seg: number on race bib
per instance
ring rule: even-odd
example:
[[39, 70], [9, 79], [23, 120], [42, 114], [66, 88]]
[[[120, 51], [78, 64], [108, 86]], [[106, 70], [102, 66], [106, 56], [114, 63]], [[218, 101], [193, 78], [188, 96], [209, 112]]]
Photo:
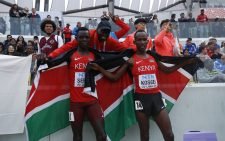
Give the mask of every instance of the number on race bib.
[[136, 100], [135, 101], [135, 109], [138, 110], [143, 110], [143, 107], [140, 101]]
[[143, 75], [139, 75], [139, 87], [142, 89], [156, 88], [158, 85], [157, 81], [156, 76], [155, 74], [145, 74]]
[[84, 87], [85, 75], [85, 73], [83, 72], [76, 72], [75, 74], [74, 87]]

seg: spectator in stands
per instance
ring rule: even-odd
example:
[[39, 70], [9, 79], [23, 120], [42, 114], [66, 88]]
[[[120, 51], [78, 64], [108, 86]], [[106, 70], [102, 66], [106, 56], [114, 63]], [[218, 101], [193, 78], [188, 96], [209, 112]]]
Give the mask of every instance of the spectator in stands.
[[24, 56], [25, 54], [25, 47], [27, 47], [23, 45], [21, 41], [20, 41], [18, 42], [17, 42], [16, 46], [15, 50], [16, 48], [17, 56]]
[[29, 10], [26, 6], [22, 11], [20, 20], [21, 22], [21, 35], [30, 35], [30, 20], [28, 16], [29, 16]]
[[8, 45], [12, 38], [12, 35], [7, 35], [7, 38], [4, 42], [4, 46], [8, 46]]
[[223, 55], [222, 54], [221, 59], [216, 59], [218, 60], [214, 61], [214, 68], [219, 71], [225, 74], [225, 55]]
[[[172, 30], [173, 27], [171, 22], [169, 21], [171, 20], [165, 19], [167, 20], [163, 20], [160, 25], [161, 31], [156, 36], [154, 41], [155, 45], [155, 51], [159, 54], [163, 56], [175, 56], [179, 52], [180, 54], [180, 49], [179, 51], [180, 46], [176, 44], [176, 40], [173, 35]], [[177, 48], [177, 50], [174, 49]]]
[[204, 9], [201, 9], [201, 11], [200, 16], [199, 14], [196, 21], [198, 22], [198, 26], [199, 28], [198, 27], [199, 31], [199, 37], [203, 38], [204, 37], [208, 37], [208, 18], [206, 14], [204, 13]]
[[213, 55], [212, 53], [211, 59], [215, 60], [216, 59], [221, 59], [222, 55], [220, 52], [220, 48], [214, 48]]
[[72, 32], [72, 36], [73, 34], [76, 38], [77, 34], [78, 28], [82, 26], [81, 23], [82, 22], [77, 22], [76, 28], [75, 26]]
[[4, 54], [4, 45], [1, 41], [0, 44], [0, 54]]
[[33, 38], [34, 46], [34, 50], [36, 54], [38, 52], [39, 44], [39, 37], [38, 36], [34, 36]]
[[89, 22], [85, 24], [85, 27], [89, 29], [96, 29], [95, 25], [93, 25], [93, 22], [91, 18], [89, 18], [88, 21]]
[[184, 13], [181, 13], [180, 16], [180, 18], [178, 18], [179, 26], [179, 36], [180, 38], [184, 38], [187, 37], [188, 31], [188, 29], [186, 25], [187, 25], [187, 22], [186, 24], [187, 20]]
[[109, 21], [110, 20], [110, 16], [108, 16], [106, 11], [103, 11], [103, 15], [99, 18], [102, 20], [106, 20]]
[[10, 21], [10, 34], [15, 35], [20, 35], [20, 14], [19, 9], [17, 4], [13, 4], [9, 11]]
[[207, 53], [210, 58], [214, 53], [216, 46], [215, 48], [215, 43], [211, 41], [212, 42], [208, 42], [207, 47]]
[[51, 17], [51, 15], [47, 15], [46, 19], [44, 20], [52, 20]]
[[40, 15], [36, 13], [36, 9], [34, 8], [32, 8], [32, 13], [30, 13], [28, 17], [30, 20], [30, 31], [31, 35], [38, 35], [36, 36], [40, 35], [40, 27], [41, 19]]
[[53, 51], [59, 47], [61, 47], [63, 45], [63, 41], [61, 37], [62, 36], [55, 35], [54, 33], [56, 30], [56, 26], [54, 21], [50, 20], [44, 20], [41, 24], [40, 26], [42, 31], [45, 33], [45, 36], [41, 38], [39, 44], [39, 48], [38, 52], [40, 55], [40, 53], [45, 56], [46, 55], [48, 55]]
[[34, 50], [34, 42], [32, 40], [28, 40], [28, 45], [27, 43], [26, 49], [24, 55], [25, 56], [27, 56], [32, 55], [32, 59], [30, 71], [31, 75], [30, 78], [29, 83], [31, 86], [33, 82], [36, 74], [37, 69], [36, 66], [37, 68], [36, 63], [37, 56]]
[[176, 14], [171, 14], [171, 17], [170, 22], [172, 25], [172, 32], [175, 36], [179, 36], [176, 34], [178, 34], [177, 30], [178, 26], [178, 22], [176, 20]]
[[205, 60], [204, 64], [204, 68], [197, 70], [197, 78], [200, 83], [216, 83], [225, 82], [225, 74], [224, 74], [220, 72], [215, 69], [214, 70], [214, 65], [213, 60], [209, 59], [208, 59], [206, 60]]
[[61, 35], [61, 28], [62, 24], [61, 26], [61, 21], [60, 21], [58, 16], [56, 16], [54, 21], [56, 25], [56, 32], [55, 30], [56, 34], [55, 32], [56, 35]]
[[68, 23], [67, 23], [65, 28], [64, 26], [63, 32], [65, 40], [65, 44], [66, 43], [71, 41], [72, 31], [70, 28], [70, 24]]
[[223, 41], [222, 40], [221, 45], [220, 52], [223, 54], [225, 54], [225, 42]]
[[15, 38], [12, 38], [9, 43], [9, 44], [14, 46], [15, 48], [17, 43], [17, 42]]
[[183, 50], [183, 56], [186, 57], [191, 56], [189, 50], [187, 48]]
[[154, 38], [156, 36], [158, 29], [157, 30], [159, 23], [159, 22], [158, 18], [156, 14], [155, 13], [149, 23], [148, 30], [149, 32], [147, 33], [150, 33], [151, 38]]
[[28, 45], [27, 44], [23, 36], [21, 35], [17, 37], [17, 42], [16, 40], [17, 43], [20, 42], [20, 45], [21, 43], [24, 48]]
[[9, 44], [6, 51], [6, 55], [19, 56], [20, 56], [16, 51], [15, 46], [14, 46], [10, 44]]
[[191, 38], [196, 37], [197, 37], [197, 34], [196, 29], [197, 31], [196, 27], [197, 29], [196, 25], [196, 21], [194, 17], [192, 17], [192, 13], [188, 13], [187, 23], [188, 21], [186, 29], [187, 28], [188, 29], [188, 33], [189, 37], [193, 37]]
[[[140, 30], [145, 30], [146, 28], [146, 20], [142, 18], [138, 18], [140, 19], [135, 20], [134, 24], [135, 26], [136, 31], [135, 32], [133, 32], [134, 33], [128, 35], [123, 42], [124, 45], [135, 50], [136, 50], [136, 45], [134, 43], [134, 35], [136, 32], [137, 31]], [[152, 41], [150, 37], [148, 40], [148, 44], [146, 49], [148, 50], [152, 49]]]
[[212, 36], [217, 37], [224, 37], [225, 34], [223, 33], [225, 32], [223, 22], [225, 21], [223, 21], [217, 16], [214, 21], [215, 22], [211, 22], [212, 26], [211, 24], [211, 32]]
[[6, 30], [6, 24], [5, 20], [1, 17], [0, 18], [0, 34], [5, 34]]
[[197, 53], [197, 48], [195, 43], [192, 43], [192, 38], [188, 38], [184, 47], [184, 49], [187, 49], [188, 50], [190, 55], [193, 56], [195, 56]]
[[195, 55], [198, 57], [199, 57], [199, 58], [203, 63], [205, 60], [212, 59], [208, 56], [207, 51], [207, 47], [205, 45], [201, 45], [199, 48], [199, 54]]
[[129, 34], [133, 33], [135, 30], [135, 28], [133, 18], [130, 18], [129, 21], [128, 26], [129, 24], [130, 29], [128, 33]]
[[217, 43], [217, 39], [213, 37], [210, 37], [209, 40], [209, 42], [213, 42], [216, 48], [220, 48], [220, 47]]

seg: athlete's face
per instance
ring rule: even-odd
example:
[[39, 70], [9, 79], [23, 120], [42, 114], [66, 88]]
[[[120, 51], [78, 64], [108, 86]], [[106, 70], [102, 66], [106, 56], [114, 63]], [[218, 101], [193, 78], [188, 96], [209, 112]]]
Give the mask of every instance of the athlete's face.
[[102, 28], [98, 29], [97, 28], [98, 38], [100, 41], [106, 41], [109, 36], [110, 32], [110, 30], [108, 29], [103, 29], [105, 28], [101, 29]]
[[50, 34], [53, 33], [53, 28], [52, 24], [46, 24], [45, 26], [45, 30], [46, 34]]
[[146, 32], [139, 32], [137, 33], [136, 34], [134, 42], [135, 46], [136, 44], [137, 50], [138, 51], [142, 52], [145, 51], [148, 43], [148, 37]]
[[77, 39], [79, 47], [84, 48], [88, 48], [89, 47], [90, 37], [89, 31], [79, 31], [77, 37]]

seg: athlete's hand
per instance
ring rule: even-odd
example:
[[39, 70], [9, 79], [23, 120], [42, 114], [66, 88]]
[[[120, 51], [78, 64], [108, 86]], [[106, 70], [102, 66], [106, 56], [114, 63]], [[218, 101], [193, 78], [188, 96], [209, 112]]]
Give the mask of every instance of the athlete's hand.
[[99, 71], [100, 67], [98, 64], [94, 63], [89, 63], [89, 67], [94, 70], [97, 71]]
[[113, 14], [109, 12], [109, 15], [110, 17], [114, 22], [119, 19], [119, 16], [117, 15], [113, 15]]

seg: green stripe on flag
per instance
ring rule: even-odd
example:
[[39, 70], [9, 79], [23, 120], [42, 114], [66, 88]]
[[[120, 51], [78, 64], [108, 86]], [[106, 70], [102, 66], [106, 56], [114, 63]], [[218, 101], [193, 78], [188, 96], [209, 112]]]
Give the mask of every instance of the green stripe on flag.
[[124, 95], [123, 100], [105, 117], [105, 129], [107, 134], [111, 140], [112, 141], [120, 141], [123, 136], [124, 138], [125, 132], [125, 130], [135, 123], [136, 123], [136, 119], [135, 117], [133, 99], [133, 90]]
[[168, 112], [169, 113], [174, 105], [175, 104], [169, 101], [170, 100], [165, 99], [166, 105], [166, 109]]
[[69, 113], [68, 115], [69, 107], [69, 99], [65, 99], [65, 100], [60, 101], [44, 109], [39, 112], [35, 113], [33, 116], [28, 119], [26, 123], [27, 131], [29, 131], [28, 135], [29, 137], [29, 141], [37, 141], [42, 138], [61, 129], [66, 127], [70, 124], [69, 121]]

